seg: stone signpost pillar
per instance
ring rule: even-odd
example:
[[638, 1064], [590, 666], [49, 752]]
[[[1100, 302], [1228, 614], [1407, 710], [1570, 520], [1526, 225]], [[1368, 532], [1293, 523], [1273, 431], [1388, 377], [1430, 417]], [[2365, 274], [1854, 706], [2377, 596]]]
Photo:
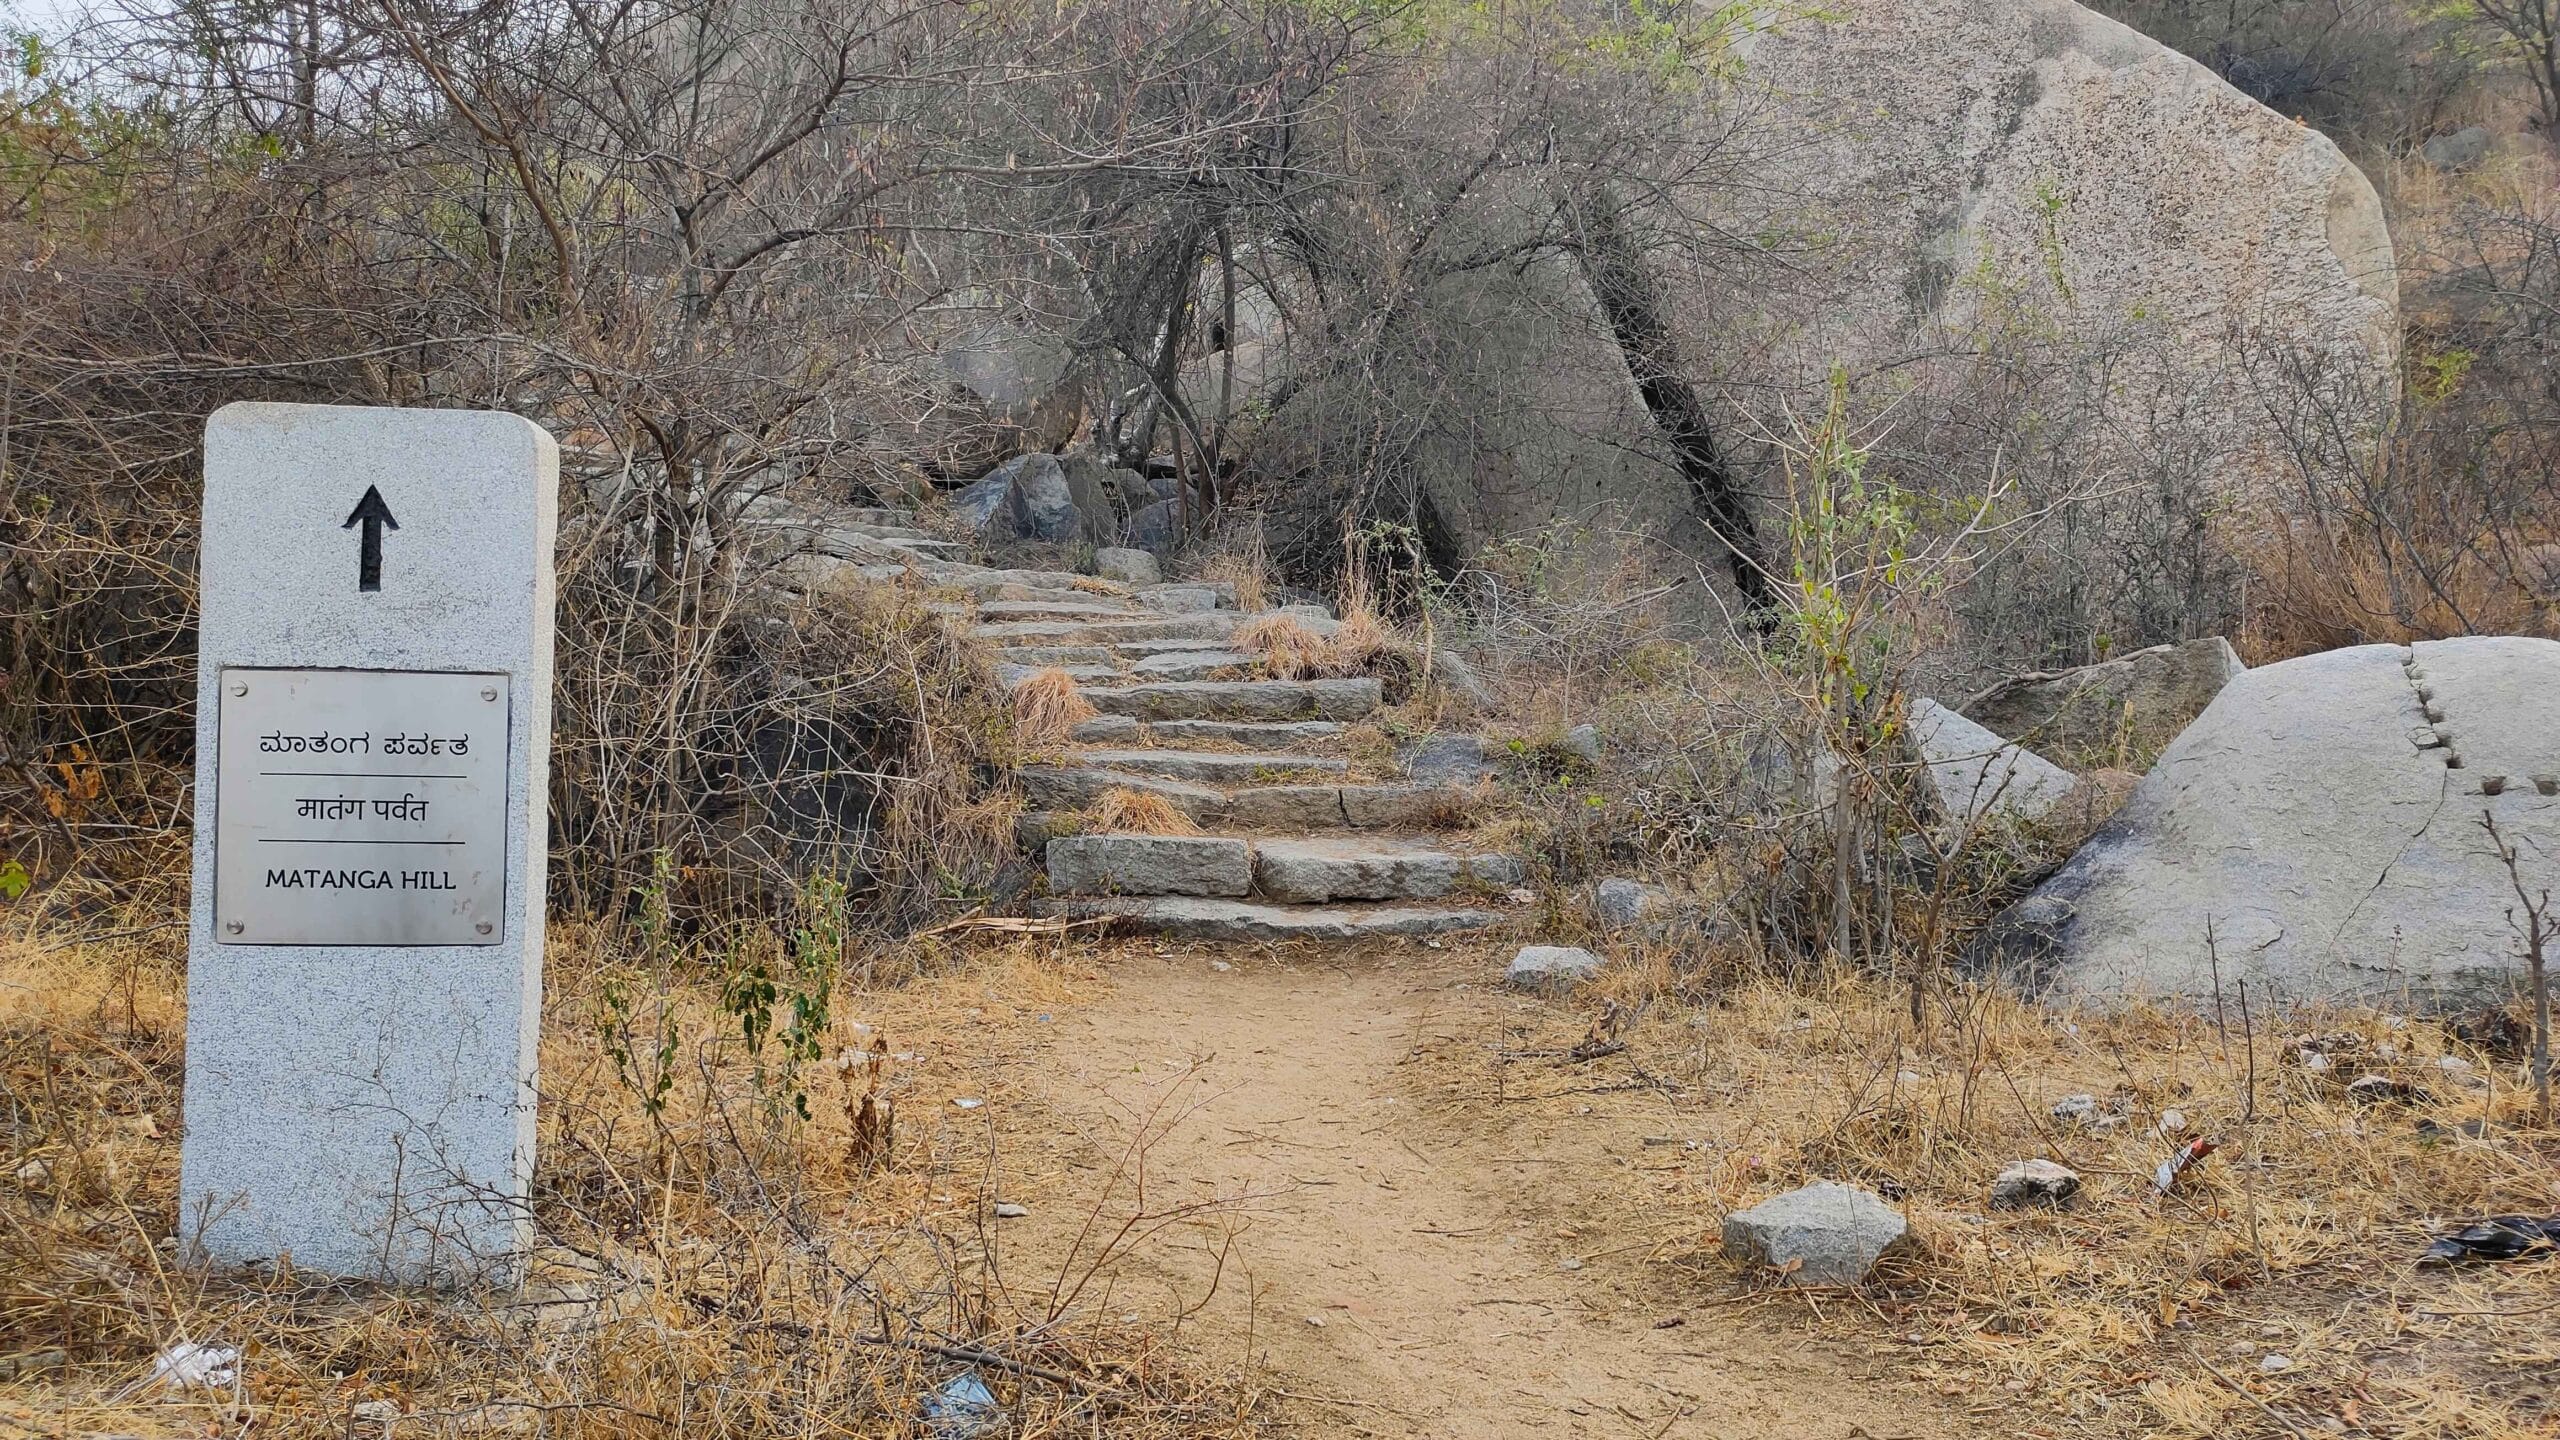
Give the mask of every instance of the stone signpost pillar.
[[197, 772], [180, 1241], [190, 1252], [223, 1264], [278, 1260], [320, 1272], [403, 1280], [458, 1280], [505, 1269], [527, 1242], [545, 892], [557, 450], [549, 435], [515, 414], [238, 403], [208, 423], [202, 536]]

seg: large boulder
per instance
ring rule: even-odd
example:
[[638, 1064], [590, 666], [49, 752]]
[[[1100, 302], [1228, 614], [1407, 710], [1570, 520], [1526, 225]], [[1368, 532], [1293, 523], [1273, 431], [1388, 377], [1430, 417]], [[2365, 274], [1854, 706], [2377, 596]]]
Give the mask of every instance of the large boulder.
[[2063, 868], [2000, 918], [1977, 945], [1975, 958], [2046, 994], [2095, 1000], [2204, 998], [2246, 981], [2262, 1002], [2350, 1000], [2451, 1008], [2511, 996], [2523, 972], [2509, 873], [2492, 852], [2484, 815], [2518, 857], [2529, 892], [2560, 889], [2560, 641], [2494, 637], [2342, 649], [2243, 672], [2170, 747], [2120, 810]]
[[2391, 238], [2374, 188], [2326, 136], [2258, 103], [2192, 59], [2070, 0], [1848, 0], [1782, 17], [1742, 47], [1740, 84], [1767, 116], [1743, 133], [1763, 142], [1765, 218], [1820, 240], [1794, 259], [1804, 280], [1762, 301], [1775, 361], [1810, 380], [1920, 355], [1948, 340], [2025, 323], [2039, 331], [2039, 354], [2105, 353], [2108, 392], [2082, 444], [2132, 457], [2163, 427], [2190, 455], [2211, 455], [2216, 485], [2265, 498], [2283, 476], [2286, 451], [2257, 382], [2270, 354], [2316, 366], [2341, 396], [2371, 402], [2393, 393], [2398, 300]]
[[2092, 766], [2155, 752], [2201, 713], [2227, 683], [2246, 668], [2225, 639], [2217, 636], [2157, 646], [2097, 664], [2061, 671], [2020, 674], [1991, 687], [1959, 707], [1965, 718], [2074, 765]]
[[[2302, 367], [2344, 404], [2380, 404], [2394, 392], [2398, 291], [2391, 240], [2375, 190], [2328, 138], [2258, 103], [2180, 53], [2068, 0], [1845, 0], [1755, 16], [1728, 56], [1739, 71], [1691, 116], [1690, 140], [1739, 173], [1708, 202], [1666, 187], [1658, 209], [1631, 195], [1628, 222], [1640, 232], [1695, 233], [1691, 204], [1711, 204], [1722, 233], [1775, 237], [1785, 263], [1694, 275], [1666, 250], [1656, 280], [1682, 361], [1708, 377], [1710, 402], [1744, 411], [1729, 433], [1780, 435], [1845, 372], [1866, 404], [1890, 405], [1913, 390], [1959, 393], [1984, 350], [2030, 335], [2043, 373], [2084, 381], [2089, 403], [2047, 417], [2044, 443], [2067, 448], [2095, 473], [2132, 467], [2171, 443], [2228, 499], [2274, 501], [2289, 451], [2261, 391], [2271, 363]], [[1662, 533], [1689, 552], [1716, 551], [1582, 273], [1569, 256], [1541, 246], [1554, 210], [1546, 187], [1486, 185], [1444, 229], [1452, 252], [1522, 255], [1516, 264], [1456, 267], [1417, 296], [1418, 331], [1453, 338], [1423, 361], [1360, 382], [1411, 397], [1414, 477], [1459, 550], [1564, 520], [1589, 531], [1620, 520]], [[1349, 461], [1312, 440], [1363, 396], [1300, 385], [1269, 423], [1274, 474], [1323, 475]], [[1768, 464], [1768, 448], [1731, 444], [1736, 465]], [[1747, 385], [1715, 386], [1742, 355]]]

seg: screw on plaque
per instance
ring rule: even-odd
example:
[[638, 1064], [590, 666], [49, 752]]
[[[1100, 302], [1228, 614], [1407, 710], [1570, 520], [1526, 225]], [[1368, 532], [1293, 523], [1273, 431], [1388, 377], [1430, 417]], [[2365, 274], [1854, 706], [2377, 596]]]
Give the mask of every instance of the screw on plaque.
[[495, 702], [498, 697], [497, 687], [492, 686], [484, 686], [479, 693], [485, 702]]
[[235, 935], [243, 933], [245, 927], [243, 921], [233, 920], [226, 923], [225, 927], [227, 932]]
[[475, 928], [478, 933], [484, 935], [492, 933], [494, 927], [491, 922], [483, 920], [476, 923]]
[[232, 695], [236, 697], [246, 696], [247, 688], [245, 682], [233, 684], [231, 691]]

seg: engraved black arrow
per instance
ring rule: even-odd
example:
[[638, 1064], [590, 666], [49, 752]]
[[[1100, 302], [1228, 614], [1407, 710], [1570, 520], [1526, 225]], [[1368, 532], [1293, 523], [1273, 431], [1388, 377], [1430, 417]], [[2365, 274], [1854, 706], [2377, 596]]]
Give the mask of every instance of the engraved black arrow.
[[382, 535], [384, 528], [396, 530], [400, 527], [376, 487], [370, 485], [341, 528], [354, 528], [361, 522], [359, 566], [359, 590], [365, 592], [377, 592], [381, 589]]

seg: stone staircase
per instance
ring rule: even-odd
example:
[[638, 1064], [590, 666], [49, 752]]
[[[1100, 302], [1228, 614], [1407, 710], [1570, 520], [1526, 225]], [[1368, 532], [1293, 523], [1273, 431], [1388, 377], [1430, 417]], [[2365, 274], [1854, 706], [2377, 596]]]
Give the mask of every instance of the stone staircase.
[[[1375, 723], [1384, 701], [1376, 678], [1271, 680], [1237, 641], [1248, 620], [1227, 584], [1176, 581], [1128, 588], [1056, 571], [990, 568], [955, 560], [894, 511], [807, 527], [840, 545], [825, 552], [870, 578], [920, 581], [940, 594], [936, 607], [971, 620], [970, 633], [995, 647], [1008, 685], [1053, 668], [1065, 672], [1097, 714], [1076, 726], [1069, 747], [1018, 772], [1026, 806], [1017, 828], [1027, 850], [1044, 865], [1051, 913], [1113, 920], [1130, 929], [1214, 941], [1343, 940], [1470, 930], [1499, 924], [1495, 898], [1521, 882], [1518, 861], [1464, 843], [1482, 802], [1464, 765], [1416, 779]], [[1202, 833], [1180, 835], [1088, 832], [1086, 814], [1114, 790], [1159, 797]], [[1335, 622], [1322, 606], [1292, 605], [1279, 612], [1323, 633]], [[1482, 747], [1470, 737], [1444, 737], [1477, 761]]]

